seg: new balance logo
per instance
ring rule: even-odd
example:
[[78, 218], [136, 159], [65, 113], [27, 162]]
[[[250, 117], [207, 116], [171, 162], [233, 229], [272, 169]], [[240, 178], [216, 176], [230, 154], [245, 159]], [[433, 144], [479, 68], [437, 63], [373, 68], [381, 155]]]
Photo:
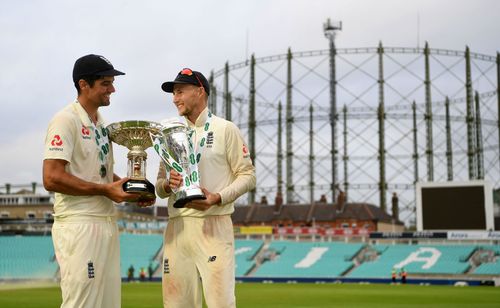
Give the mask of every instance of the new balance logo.
[[216, 256], [210, 256], [208, 259], [208, 263], [213, 262], [216, 260]]

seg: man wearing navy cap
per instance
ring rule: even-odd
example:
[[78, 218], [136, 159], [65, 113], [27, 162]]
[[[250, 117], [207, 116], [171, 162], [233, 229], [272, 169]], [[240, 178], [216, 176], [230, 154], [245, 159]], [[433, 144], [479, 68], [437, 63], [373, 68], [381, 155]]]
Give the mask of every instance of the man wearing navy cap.
[[138, 198], [133, 194], [125, 193], [122, 188], [122, 184], [129, 179], [120, 177], [113, 173], [113, 152], [102, 117], [98, 111], [99, 106], [109, 106], [111, 93], [115, 92], [114, 77], [123, 73], [115, 69], [109, 61], [102, 56], [91, 54], [79, 58], [75, 63], [73, 71], [73, 81], [77, 91], [77, 99], [56, 114], [49, 124], [45, 141], [45, 151], [43, 165], [43, 177], [44, 187], [49, 191], [55, 192], [54, 213], [54, 221], [52, 235], [55, 253], [60, 268], [62, 299], [61, 307], [116, 308], [121, 307], [121, 286], [119, 236], [113, 203]]
[[[173, 102], [177, 108], [179, 115], [184, 116], [189, 127], [195, 130], [192, 139], [196, 153], [201, 157], [198, 164], [200, 179], [200, 186], [207, 199], [190, 201], [182, 208], [174, 208], [175, 197], [168, 198], [169, 221], [164, 237], [163, 275], [162, 280], [164, 307], [171, 308], [180, 307], [202, 308], [202, 293], [209, 308], [221, 308], [236, 307], [235, 290], [235, 268], [233, 227], [230, 215], [234, 212], [234, 200], [256, 187], [255, 169], [250, 158], [250, 154], [239, 129], [231, 122], [213, 115], [206, 106], [210, 92], [209, 84], [202, 73], [187, 68], [180, 71], [174, 81], [162, 83], [162, 90], [173, 94]], [[171, 192], [181, 185], [182, 177], [174, 170], [168, 170], [161, 162], [156, 187], [158, 197], [163, 198], [173, 196]]]

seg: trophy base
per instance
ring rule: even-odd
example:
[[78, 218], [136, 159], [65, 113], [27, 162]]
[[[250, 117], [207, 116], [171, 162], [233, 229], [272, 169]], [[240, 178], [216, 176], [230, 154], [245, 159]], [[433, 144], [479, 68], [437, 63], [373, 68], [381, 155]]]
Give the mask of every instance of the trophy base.
[[191, 201], [198, 200], [205, 200], [206, 198], [201, 189], [197, 188], [192, 188], [188, 190], [182, 190], [176, 193], [176, 200], [173, 205], [174, 208], [184, 208], [187, 203]]
[[156, 198], [154, 185], [147, 180], [148, 179], [142, 180], [138, 180], [130, 179], [122, 185], [124, 192], [138, 194], [139, 198], [134, 202], [153, 202]]

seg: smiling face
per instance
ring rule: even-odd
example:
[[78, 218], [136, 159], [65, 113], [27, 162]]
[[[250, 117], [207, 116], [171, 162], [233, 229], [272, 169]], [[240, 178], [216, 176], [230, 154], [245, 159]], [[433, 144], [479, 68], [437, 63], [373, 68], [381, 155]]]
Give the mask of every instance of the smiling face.
[[97, 122], [97, 111], [99, 107], [104, 106], [110, 106], [110, 95], [115, 92], [114, 83], [114, 76], [104, 76], [90, 83], [83, 79], [78, 80], [78, 85], [80, 89], [78, 97], [78, 101], [88, 114], [92, 121]]
[[110, 95], [115, 92], [114, 83], [114, 76], [104, 76], [103, 78], [97, 79], [92, 87], [89, 86], [83, 93], [87, 96], [88, 100], [96, 107], [106, 106], [110, 105]]
[[205, 109], [206, 105], [205, 93], [203, 88], [201, 87], [189, 84], [175, 84], [173, 90], [173, 101], [178, 110], [179, 115], [187, 117], [193, 124], [198, 117], [201, 112]]

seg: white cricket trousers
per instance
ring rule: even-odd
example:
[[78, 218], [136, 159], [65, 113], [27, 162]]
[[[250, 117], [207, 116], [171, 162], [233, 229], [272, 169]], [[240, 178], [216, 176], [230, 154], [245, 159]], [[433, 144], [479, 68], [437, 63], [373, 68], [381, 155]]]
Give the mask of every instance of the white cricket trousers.
[[176, 217], [169, 220], [164, 236], [163, 274], [162, 278], [163, 302], [165, 308], [202, 308], [202, 295], [204, 293], [205, 301], [209, 308], [236, 308], [235, 289], [235, 267], [233, 227], [230, 215], [223, 216], [209, 216], [201, 218], [195, 217]]
[[61, 308], [121, 308], [120, 248], [118, 227], [113, 217], [79, 217], [56, 218], [52, 228], [52, 236], [56, 257], [60, 268], [62, 299]]

